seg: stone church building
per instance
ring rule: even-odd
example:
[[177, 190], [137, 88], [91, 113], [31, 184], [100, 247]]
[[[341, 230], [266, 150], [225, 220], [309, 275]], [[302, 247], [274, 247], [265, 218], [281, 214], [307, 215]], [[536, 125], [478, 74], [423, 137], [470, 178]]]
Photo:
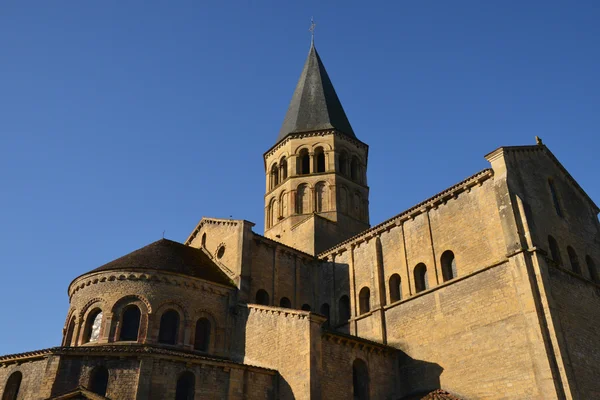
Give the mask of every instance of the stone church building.
[[254, 233], [252, 221], [203, 217], [184, 243], [162, 239], [75, 278], [68, 286], [69, 301], [61, 346], [0, 357], [0, 392], [2, 400], [57, 399], [265, 399], [600, 399], [600, 237], [599, 208], [539, 138], [535, 145], [500, 147], [485, 156], [491, 166], [373, 227], [369, 224], [368, 147], [353, 130], [316, 49], [312, 45], [278, 137], [264, 155], [265, 179], [265, 234]]

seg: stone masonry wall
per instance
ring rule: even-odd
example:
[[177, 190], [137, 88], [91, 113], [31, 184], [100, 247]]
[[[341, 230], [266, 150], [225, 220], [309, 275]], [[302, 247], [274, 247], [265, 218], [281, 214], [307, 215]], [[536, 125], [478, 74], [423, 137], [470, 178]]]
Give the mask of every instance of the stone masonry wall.
[[22, 373], [22, 379], [18, 396], [18, 400], [39, 400], [39, 395], [40, 387], [44, 381], [47, 365], [48, 367], [48, 359], [44, 358], [20, 364], [17, 363], [0, 366], [0, 395], [3, 395], [7, 381], [12, 374], [18, 371]]

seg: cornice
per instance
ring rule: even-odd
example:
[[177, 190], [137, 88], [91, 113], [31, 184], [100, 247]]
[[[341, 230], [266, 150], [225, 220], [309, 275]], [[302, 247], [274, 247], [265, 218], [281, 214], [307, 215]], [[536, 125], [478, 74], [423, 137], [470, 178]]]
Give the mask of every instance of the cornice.
[[281, 316], [285, 318], [296, 319], [302, 320], [307, 319], [312, 322], [315, 322], [321, 324], [325, 322], [327, 318], [319, 314], [313, 312], [293, 309], [273, 306], [266, 306], [255, 304], [248, 304], [239, 306], [245, 307], [244, 306], [248, 309], [250, 313], [267, 314]]
[[252, 222], [245, 220], [221, 219], [218, 218], [202, 217], [198, 224], [189, 236], [184, 243], [186, 245], [190, 245], [204, 225], [214, 225], [237, 226], [240, 224], [250, 224], [250, 226], [256, 225]]
[[398, 351], [398, 349], [379, 343], [368, 340], [355, 336], [348, 335], [337, 332], [326, 330], [324, 330], [322, 334], [323, 339], [341, 345], [353, 348], [353, 349], [358, 348], [370, 352], [374, 352], [378, 354], [395, 355]]

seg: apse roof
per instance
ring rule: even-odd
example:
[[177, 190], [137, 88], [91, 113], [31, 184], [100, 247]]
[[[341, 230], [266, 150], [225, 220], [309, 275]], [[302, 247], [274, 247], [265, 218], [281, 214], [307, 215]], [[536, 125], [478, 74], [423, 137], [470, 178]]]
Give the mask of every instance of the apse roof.
[[161, 239], [108, 263], [90, 272], [96, 272], [121, 269], [147, 269], [177, 273], [186, 275], [229, 286], [235, 286], [226, 274], [201, 250], [176, 242], [166, 239]]
[[290, 134], [327, 129], [335, 129], [349, 137], [356, 139], [356, 137], [319, 55], [313, 43], [311, 47], [299, 80], [293, 95], [277, 140], [279, 142]]

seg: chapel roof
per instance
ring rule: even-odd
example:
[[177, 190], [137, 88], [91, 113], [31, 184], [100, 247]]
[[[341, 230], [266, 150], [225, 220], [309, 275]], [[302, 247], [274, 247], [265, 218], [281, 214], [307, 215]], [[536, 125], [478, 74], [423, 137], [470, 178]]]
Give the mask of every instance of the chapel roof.
[[90, 272], [98, 272], [112, 270], [125, 269], [129, 270], [136, 269], [146, 269], [169, 272], [178, 273], [224, 285], [235, 287], [234, 283], [228, 277], [204, 252], [196, 248], [163, 238], [159, 240], [99, 267]]
[[278, 143], [290, 134], [328, 129], [334, 129], [351, 138], [357, 139], [342, 106], [313, 42], [299, 80], [293, 95], [277, 139]]

